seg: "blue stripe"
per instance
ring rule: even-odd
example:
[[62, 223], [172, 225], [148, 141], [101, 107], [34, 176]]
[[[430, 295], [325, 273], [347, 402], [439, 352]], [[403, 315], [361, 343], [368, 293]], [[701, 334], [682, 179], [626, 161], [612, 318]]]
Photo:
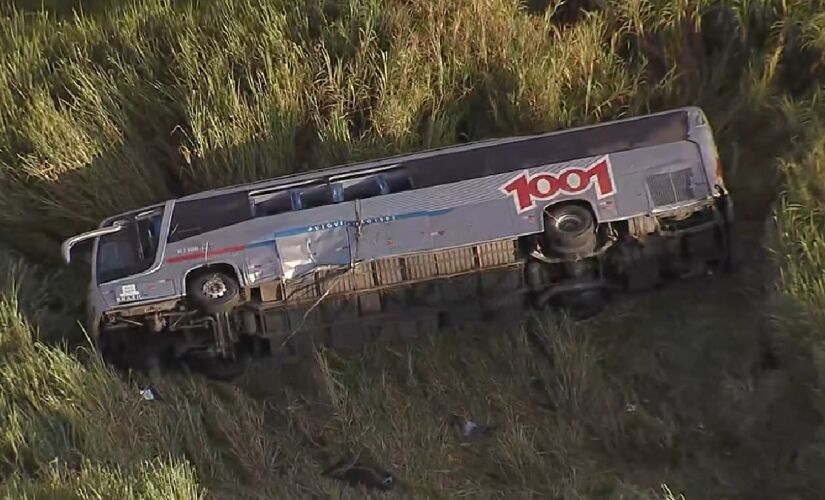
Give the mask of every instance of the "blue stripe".
[[275, 242], [277, 240], [272, 239], [268, 239], [268, 240], [259, 241], [247, 244], [246, 247], [247, 249], [261, 247], [268, 246]]
[[273, 235], [273, 239], [252, 242], [246, 245], [247, 248], [253, 248], [272, 244], [276, 239], [300, 234], [337, 228], [344, 226], [356, 226], [357, 222], [363, 225], [370, 225], [427, 216], [439, 216], [450, 212], [452, 208], [427, 211], [417, 211], [400, 214], [375, 217], [371, 218], [363, 219], [359, 221], [348, 221], [344, 220], [328, 221], [321, 223], [294, 227], [277, 231]]
[[413, 218], [425, 216], [438, 216], [443, 215], [451, 211], [453, 208], [444, 209], [429, 211], [418, 211], [395, 215], [395, 220]]

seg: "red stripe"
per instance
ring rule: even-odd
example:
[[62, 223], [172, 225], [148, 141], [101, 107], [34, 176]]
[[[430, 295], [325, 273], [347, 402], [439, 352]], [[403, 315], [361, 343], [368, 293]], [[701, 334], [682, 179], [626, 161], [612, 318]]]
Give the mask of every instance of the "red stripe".
[[226, 247], [213, 250], [208, 253], [213, 255], [217, 255], [227, 253], [234, 253], [243, 251], [245, 249], [245, 245], [237, 245], [239, 246]]
[[166, 261], [168, 263], [176, 263], [184, 261], [205, 258], [205, 252], [195, 252], [193, 253], [189, 253], [167, 258]]
[[[165, 261], [170, 264], [189, 260], [204, 259], [207, 257], [207, 252], [202, 251], [195, 252], [169, 257]], [[225, 247], [209, 250], [208, 255], [219, 255], [244, 251], [245, 245], [239, 245], [237, 246]]]

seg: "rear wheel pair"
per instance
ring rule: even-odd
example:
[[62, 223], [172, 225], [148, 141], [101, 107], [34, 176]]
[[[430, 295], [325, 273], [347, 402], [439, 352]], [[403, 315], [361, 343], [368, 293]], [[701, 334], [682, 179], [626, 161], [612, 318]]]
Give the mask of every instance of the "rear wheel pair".
[[[590, 210], [578, 204], [561, 204], [547, 209], [544, 214], [545, 222], [544, 239], [548, 250], [560, 257], [576, 259], [566, 265], [571, 280], [581, 279], [590, 280], [595, 272], [592, 267], [592, 262], [577, 259], [594, 254], [597, 246], [596, 223]], [[570, 292], [560, 299], [562, 305], [574, 318], [583, 319], [593, 316], [601, 310], [605, 303], [604, 291], [598, 288], [574, 292]]]
[[596, 226], [594, 218], [589, 209], [577, 204], [564, 204], [548, 208], [545, 212], [545, 242], [551, 251], [564, 257], [588, 255], [595, 251], [597, 243]]

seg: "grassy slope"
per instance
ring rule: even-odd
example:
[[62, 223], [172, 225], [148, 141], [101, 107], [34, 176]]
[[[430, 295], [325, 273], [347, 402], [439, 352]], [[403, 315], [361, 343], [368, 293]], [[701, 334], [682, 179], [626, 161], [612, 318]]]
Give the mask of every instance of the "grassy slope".
[[[568, 497], [604, 493], [608, 498], [663, 496], [662, 481], [691, 498], [814, 498], [821, 490], [822, 440], [817, 409], [824, 401], [810, 388], [818, 373], [807, 352], [821, 353], [822, 243], [823, 115], [820, 94], [825, 8], [817, 2], [616, 1], [583, 16], [572, 6], [555, 11], [544, 2], [486, 1], [206, 2], [146, 0], [103, 16], [95, 9], [112, 2], [89, 2], [79, 17], [52, 6], [52, 17], [9, 8], [0, 29], [0, 228], [4, 243], [35, 259], [53, 257], [61, 237], [94, 224], [101, 216], [183, 192], [363, 157], [498, 135], [545, 130], [684, 104], [701, 104], [710, 114], [742, 221], [742, 242], [755, 253], [743, 275], [674, 287], [655, 296], [629, 297], [593, 323], [573, 326], [557, 319], [541, 329], [553, 361], [528, 344], [523, 333], [467, 332], [413, 345], [374, 350], [353, 361], [325, 355], [304, 367], [259, 367], [237, 388], [177, 377], [155, 382], [163, 401], [145, 402], [136, 394], [140, 381], [121, 381], [86, 353], [31, 341], [34, 322], [49, 335], [79, 336], [61, 311], [75, 312], [77, 295], [53, 289], [72, 285], [72, 277], [25, 269], [19, 293], [6, 292], [0, 306], [0, 490], [8, 496], [57, 494], [84, 497], [284, 496], [337, 494], [341, 487], [317, 474], [347, 450], [364, 450], [397, 472], [413, 496], [487, 496], [517, 493]], [[493, 439], [463, 446], [445, 421], [454, 412], [499, 425]], [[776, 231], [769, 234], [774, 259], [760, 259], [756, 243], [776, 192]]]

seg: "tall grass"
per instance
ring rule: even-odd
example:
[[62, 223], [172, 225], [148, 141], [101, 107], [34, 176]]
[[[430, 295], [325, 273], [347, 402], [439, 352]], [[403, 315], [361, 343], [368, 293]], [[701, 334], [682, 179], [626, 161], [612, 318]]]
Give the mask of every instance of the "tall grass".
[[[786, 159], [782, 166], [785, 182], [771, 221], [771, 244], [773, 258], [779, 270], [775, 288], [781, 317], [792, 332], [806, 342], [811, 343], [821, 366], [825, 366], [825, 337], [822, 333], [825, 322], [825, 277], [822, 272], [825, 261], [825, 192], [823, 182], [825, 178], [825, 123], [822, 112], [822, 89], [809, 100], [793, 105], [800, 108], [798, 115], [804, 119], [807, 125], [805, 132], [799, 136], [797, 154]], [[825, 370], [820, 375], [825, 382]], [[820, 402], [825, 409], [825, 399]]]
[[[29, 285], [15, 280], [16, 286], [4, 292], [0, 306], [0, 493], [8, 499], [63, 495], [73, 498], [239, 498], [260, 498], [340, 495], [362, 498], [369, 491], [348, 488], [320, 474], [334, 462], [353, 453], [392, 471], [401, 481], [401, 497], [470, 497], [520, 494], [531, 491], [544, 496], [574, 495], [600, 487], [614, 487], [619, 478], [607, 472], [600, 478], [593, 450], [622, 454], [625, 447], [645, 448], [665, 431], [641, 407], [635, 414], [627, 411], [622, 380], [612, 380], [602, 369], [600, 348], [566, 322], [547, 322], [536, 331], [548, 350], [534, 350], [523, 332], [510, 336], [480, 335], [454, 335], [388, 350], [376, 350], [349, 361], [321, 352], [316, 362], [280, 369], [263, 364], [237, 387], [180, 377], [152, 380], [137, 375], [124, 380], [101, 363], [91, 351], [35, 342], [32, 327], [19, 311], [15, 297]], [[495, 426], [492, 435], [466, 443], [451, 416], [457, 415]], [[157, 399], [147, 402], [139, 391], [150, 386]], [[18, 266], [13, 276], [26, 275], [26, 269]]]
[[580, 16], [574, 24], [561, 24], [554, 14], [561, 3], [552, 1], [545, 10], [529, 10], [518, 0], [395, 2], [389, 0], [303, 1], [222, 0], [202, 3], [161, 0], [127, 1], [96, 10], [93, 3], [69, 16], [4, 7], [0, 39], [0, 222], [6, 242], [30, 255], [55, 256], [59, 239], [91, 226], [106, 215], [184, 193], [357, 159], [493, 136], [543, 131], [684, 104], [707, 105], [725, 143], [745, 139], [739, 129], [761, 116], [783, 82], [785, 65], [793, 68], [796, 87], [810, 81], [812, 68], [793, 64], [797, 47], [806, 46], [816, 54], [821, 13], [812, 2], [609, 2]]
[[[32, 327], [18, 310], [14, 290], [5, 290], [0, 303], [0, 475], [0, 493], [6, 498], [57, 496], [76, 498], [203, 498], [208, 485], [210, 495], [229, 498], [267, 482], [271, 495], [293, 497], [302, 490], [322, 493], [332, 485], [313, 485], [314, 479], [294, 477], [295, 472], [309, 474], [307, 458], [294, 457], [297, 439], [286, 432], [268, 433], [261, 406], [248, 400], [236, 389], [209, 386], [198, 380], [181, 381], [161, 380], [150, 385], [158, 399], [147, 402], [138, 391], [153, 381], [139, 378], [123, 380], [90, 352], [36, 342]], [[285, 466], [285, 480], [277, 483], [270, 476]]]
[[[31, 327], [17, 309], [15, 295], [7, 291], [0, 308], [0, 465], [1, 491], [8, 498], [49, 496], [151, 498], [262, 498], [331, 495], [360, 498], [369, 493], [320, 476], [322, 471], [340, 458], [355, 454], [391, 471], [401, 480], [397, 497], [482, 497], [533, 494], [545, 497], [573, 497], [599, 491], [636, 491], [639, 498], [655, 498], [662, 478], [654, 474], [624, 485], [619, 474], [605, 468], [603, 460], [629, 458], [648, 471], [675, 443], [674, 430], [661, 422], [657, 410], [647, 410], [621, 373], [605, 371], [603, 339], [598, 341], [598, 324], [582, 330], [565, 321], [545, 319], [535, 331], [545, 349], [535, 349], [525, 332], [501, 335], [483, 331], [427, 339], [417, 344], [374, 350], [350, 360], [321, 352], [317, 362], [279, 369], [268, 365], [258, 366], [238, 388], [179, 377], [151, 381], [141, 377], [123, 381], [89, 352], [33, 342]], [[452, 419], [455, 414], [494, 428], [489, 435], [467, 440]], [[151, 383], [158, 400], [146, 402], [138, 391]]]

